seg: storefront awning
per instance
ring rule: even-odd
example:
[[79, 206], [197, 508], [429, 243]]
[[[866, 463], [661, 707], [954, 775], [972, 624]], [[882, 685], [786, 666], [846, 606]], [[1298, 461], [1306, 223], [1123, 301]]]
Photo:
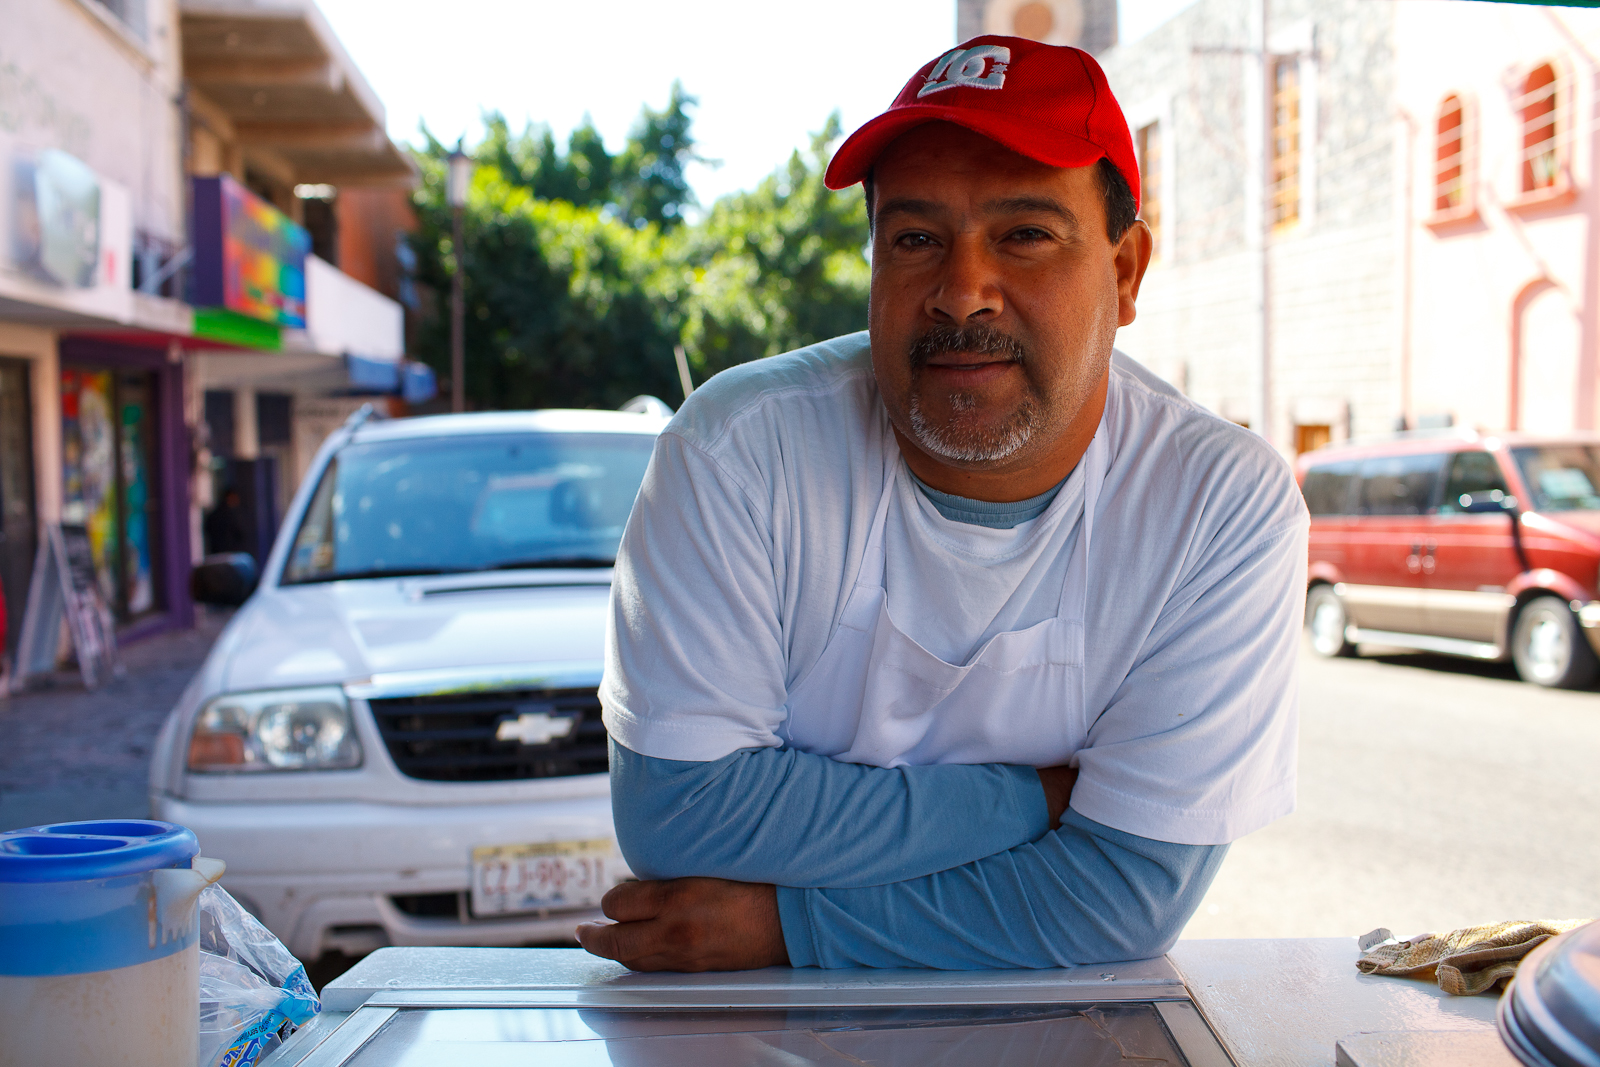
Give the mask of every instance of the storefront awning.
[[356, 391], [368, 391], [382, 393], [396, 393], [400, 385], [400, 364], [394, 361], [368, 358], [352, 354], [345, 357], [349, 385]]
[[350, 391], [400, 395], [409, 404], [423, 403], [437, 395], [436, 379], [433, 370], [425, 364], [408, 360], [398, 361], [370, 358], [351, 354], [344, 357], [349, 379]]
[[208, 388], [250, 388], [258, 391], [318, 395], [398, 395], [411, 404], [423, 403], [438, 394], [434, 371], [424, 364], [406, 359], [379, 358], [354, 354], [331, 356], [306, 352], [256, 352], [218, 349], [199, 351], [200, 373]]
[[336, 185], [413, 184], [416, 175], [408, 158], [386, 135], [384, 107], [311, 0], [179, 0], [184, 77], [224, 112], [240, 145], [271, 150], [291, 164], [298, 181]]

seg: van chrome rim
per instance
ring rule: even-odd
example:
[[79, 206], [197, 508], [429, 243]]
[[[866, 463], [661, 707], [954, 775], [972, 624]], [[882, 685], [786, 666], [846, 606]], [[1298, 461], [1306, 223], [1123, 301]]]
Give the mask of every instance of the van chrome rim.
[[1310, 627], [1313, 647], [1316, 651], [1326, 656], [1336, 655], [1343, 646], [1345, 635], [1345, 619], [1341, 605], [1333, 597], [1322, 597], [1313, 609]]
[[1527, 627], [1524, 646], [1524, 658], [1531, 673], [1542, 682], [1558, 677], [1565, 672], [1571, 653], [1569, 634], [1561, 619], [1548, 609], [1540, 608]]

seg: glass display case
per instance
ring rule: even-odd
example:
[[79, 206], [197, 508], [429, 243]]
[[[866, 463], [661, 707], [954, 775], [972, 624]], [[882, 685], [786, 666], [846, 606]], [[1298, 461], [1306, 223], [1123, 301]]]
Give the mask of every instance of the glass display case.
[[326, 1014], [265, 1061], [273, 1067], [390, 1067], [468, 1062], [477, 1067], [534, 1063], [556, 1067], [704, 1067], [714, 1064], [958, 1067], [1140, 1064], [1149, 1067], [1228, 1067], [1232, 1062], [1191, 1001], [1177, 973], [1166, 959], [1048, 971], [972, 972], [771, 970], [731, 974], [639, 975], [573, 950], [392, 949], [376, 953], [324, 991]]
[[462, 948], [387, 948], [374, 953], [323, 990], [324, 1013], [264, 1060], [261, 1067], [314, 1067], [435, 1064], [648, 1067], [859, 1065], [977, 1065], [1098, 1067], [1109, 1064], [1204, 1067], [1521, 1067], [1496, 1033], [1496, 997], [1449, 997], [1430, 979], [1398, 979], [1359, 973], [1356, 938], [1182, 940], [1162, 959], [1062, 969], [965, 972], [789, 969], [695, 975], [634, 973], [578, 950]]

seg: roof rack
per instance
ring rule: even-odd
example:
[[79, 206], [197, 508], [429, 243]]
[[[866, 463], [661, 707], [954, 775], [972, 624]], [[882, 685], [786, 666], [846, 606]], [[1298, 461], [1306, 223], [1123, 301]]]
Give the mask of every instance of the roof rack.
[[371, 402], [363, 404], [359, 409], [351, 414], [342, 425], [342, 429], [348, 432], [353, 432], [369, 421], [376, 419], [381, 420], [387, 417], [384, 413], [380, 412]]

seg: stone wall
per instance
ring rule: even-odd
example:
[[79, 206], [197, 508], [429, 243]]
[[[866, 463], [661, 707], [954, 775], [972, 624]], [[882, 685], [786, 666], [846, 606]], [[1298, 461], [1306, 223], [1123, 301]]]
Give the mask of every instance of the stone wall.
[[1252, 83], [1256, 71], [1249, 0], [1201, 0], [1139, 41], [1107, 51], [1099, 58], [1134, 128], [1158, 120], [1162, 134], [1161, 225], [1166, 232], [1139, 301], [1139, 321], [1119, 333], [1118, 345], [1218, 412], [1239, 421], [1251, 420], [1262, 329], [1256, 294], [1266, 275], [1270, 323], [1271, 407], [1267, 436], [1284, 451], [1293, 449], [1295, 423], [1332, 426], [1334, 437], [1387, 432], [1399, 413], [1399, 230], [1395, 221], [1395, 144], [1393, 15], [1390, 6], [1355, 0], [1273, 0], [1268, 13], [1269, 50], [1280, 56], [1301, 55], [1303, 112], [1301, 220], [1272, 234], [1264, 262], [1248, 231], [1258, 217], [1248, 210], [1250, 154], [1246, 121], [1266, 105]]

